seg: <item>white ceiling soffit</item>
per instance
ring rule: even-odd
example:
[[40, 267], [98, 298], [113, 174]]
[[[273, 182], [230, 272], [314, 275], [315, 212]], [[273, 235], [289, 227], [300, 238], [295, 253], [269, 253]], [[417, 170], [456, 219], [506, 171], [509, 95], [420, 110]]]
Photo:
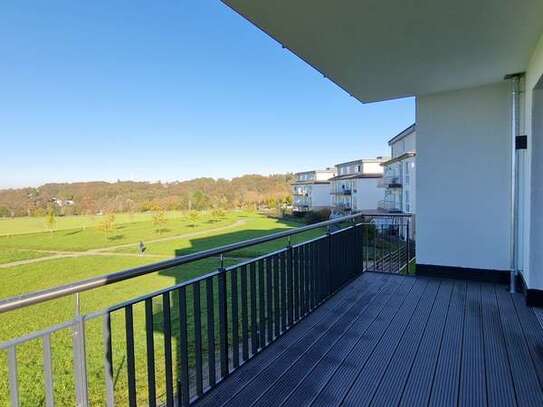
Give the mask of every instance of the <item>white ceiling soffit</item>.
[[222, 0], [228, 5], [359, 100], [369, 102], [409, 96], [421, 95], [481, 85], [502, 80], [505, 74], [524, 71], [539, 37], [543, 32], [543, 0], [281, 0]]

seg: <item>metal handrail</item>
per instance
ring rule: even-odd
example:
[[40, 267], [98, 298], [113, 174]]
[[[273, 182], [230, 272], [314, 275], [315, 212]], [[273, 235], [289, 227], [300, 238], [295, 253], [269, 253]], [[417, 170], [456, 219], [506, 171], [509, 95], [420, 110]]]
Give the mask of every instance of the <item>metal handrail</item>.
[[[191, 254], [180, 256], [172, 259], [113, 273], [43, 290], [24, 294], [8, 298], [0, 301], [0, 313], [3, 313], [55, 299], [109, 285], [159, 271], [230, 252], [298, 234], [320, 228], [334, 225], [366, 216], [376, 216], [372, 214], [358, 213], [339, 218], [272, 234], [210, 249]], [[386, 214], [387, 217], [394, 216], [402, 217], [411, 216], [404, 214]], [[199, 278], [205, 280], [208, 275], [203, 275]]]

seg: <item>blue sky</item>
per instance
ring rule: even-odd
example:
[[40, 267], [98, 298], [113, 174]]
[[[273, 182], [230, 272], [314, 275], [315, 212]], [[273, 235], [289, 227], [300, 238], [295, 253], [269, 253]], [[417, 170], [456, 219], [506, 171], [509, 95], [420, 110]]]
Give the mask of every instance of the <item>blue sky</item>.
[[326, 167], [338, 162], [388, 153], [387, 140], [414, 121], [414, 100], [410, 99], [363, 105], [357, 101], [217, 0], [151, 1], [29, 1], [19, 0], [0, 3], [0, 146], [0, 188], [37, 185], [47, 182], [130, 179], [156, 181], [182, 180], [202, 176], [231, 177], [248, 173], [266, 174]]

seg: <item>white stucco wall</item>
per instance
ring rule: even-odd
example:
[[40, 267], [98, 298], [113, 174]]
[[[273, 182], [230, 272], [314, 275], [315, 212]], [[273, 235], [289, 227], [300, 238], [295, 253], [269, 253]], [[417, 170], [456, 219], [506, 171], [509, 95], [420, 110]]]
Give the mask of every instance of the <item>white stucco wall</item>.
[[528, 152], [525, 170], [527, 174], [525, 181], [526, 196], [531, 198], [525, 200], [523, 209], [524, 217], [524, 238], [527, 243], [523, 248], [524, 259], [530, 259], [524, 261], [524, 268], [523, 272], [525, 280], [529, 288], [543, 289], [543, 35], [539, 41], [527, 67], [524, 85], [525, 91], [525, 116], [524, 130], [528, 139]]
[[[373, 209], [377, 209], [378, 202], [383, 199], [383, 189], [378, 187], [379, 178], [360, 178], [356, 180], [355, 187], [357, 192], [352, 196], [356, 198], [356, 206], [352, 209], [358, 211], [362, 210]], [[354, 201], [353, 204], [354, 207]]]
[[312, 209], [316, 209], [329, 208], [330, 206], [330, 184], [313, 184], [312, 187]]
[[417, 176], [416, 185], [417, 207], [417, 263], [472, 268], [509, 270], [510, 202], [510, 85], [504, 81], [496, 84], [417, 98]]
[[365, 174], [378, 174], [383, 173], [383, 167], [382, 167], [380, 162], [364, 162], [362, 165], [362, 173]]

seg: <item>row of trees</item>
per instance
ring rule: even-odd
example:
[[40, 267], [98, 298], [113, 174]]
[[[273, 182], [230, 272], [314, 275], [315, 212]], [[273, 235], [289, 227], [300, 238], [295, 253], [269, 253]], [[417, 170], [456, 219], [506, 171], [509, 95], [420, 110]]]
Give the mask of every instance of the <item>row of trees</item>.
[[[289, 202], [291, 174], [266, 176], [248, 175], [229, 180], [223, 179], [202, 178], [189, 181], [166, 183], [119, 181], [114, 183], [98, 182], [47, 184], [37, 188], [29, 188], [0, 190], [0, 217], [21, 216], [47, 216], [50, 210], [54, 210], [56, 216], [65, 215], [153, 211], [158, 207], [164, 210], [200, 210], [246, 208], [256, 208], [261, 206], [276, 207]], [[60, 205], [53, 200], [71, 201], [69, 205]]]

